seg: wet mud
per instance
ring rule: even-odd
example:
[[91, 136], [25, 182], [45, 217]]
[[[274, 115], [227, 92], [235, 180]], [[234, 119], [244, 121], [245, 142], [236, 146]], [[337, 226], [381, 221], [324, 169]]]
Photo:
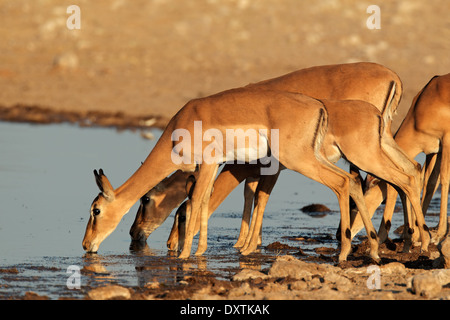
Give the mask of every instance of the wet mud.
[[[37, 274], [50, 274], [56, 277], [64, 271], [57, 267], [21, 264], [0, 268], [0, 299], [22, 299], [26, 300], [59, 299], [167, 300], [268, 299], [387, 299], [450, 299], [450, 281], [442, 285], [439, 291], [431, 296], [416, 294], [410, 284], [414, 277], [435, 270], [443, 270], [437, 247], [433, 244], [426, 255], [420, 254], [420, 247], [414, 247], [410, 253], [402, 253], [403, 245], [401, 239], [390, 240], [380, 246], [381, 263], [376, 264], [368, 257], [369, 245], [362, 236], [359, 244], [355, 244], [347, 262], [338, 263], [339, 250], [328, 239], [298, 236], [294, 246], [281, 240], [259, 248], [258, 252], [245, 257], [236, 252], [234, 255], [209, 255], [205, 257], [192, 257], [186, 260], [179, 260], [174, 253], [169, 253], [165, 256], [149, 256], [145, 254], [149, 246], [131, 242], [129, 255], [106, 257], [94, 254], [83, 255], [84, 267], [80, 270], [83, 280], [83, 286], [77, 290], [69, 290], [62, 285], [56, 289], [58, 293], [49, 297], [30, 290], [19, 294], [10, 293], [2, 295], [3, 290], [37, 278]], [[114, 264], [128, 263], [135, 266], [131, 271], [138, 282], [125, 284], [120, 281], [120, 275], [113, 271]], [[372, 273], [368, 271], [371, 266], [379, 267], [381, 284], [379, 288], [368, 288], [368, 280]], [[277, 270], [280, 261], [287, 263], [285, 269]], [[308, 243], [314, 243], [319, 246], [308, 251]], [[291, 273], [298, 267], [300, 275]]]

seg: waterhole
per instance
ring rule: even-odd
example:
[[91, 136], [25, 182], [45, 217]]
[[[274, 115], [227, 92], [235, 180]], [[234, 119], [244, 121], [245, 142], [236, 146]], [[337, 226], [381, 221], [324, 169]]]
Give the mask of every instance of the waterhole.
[[[137, 169], [157, 142], [160, 132], [154, 130], [155, 140], [144, 140], [139, 133], [128, 130], [120, 131], [104, 128], [82, 128], [71, 125], [33, 125], [0, 122], [0, 299], [13, 299], [22, 297], [29, 291], [54, 299], [63, 298], [81, 298], [92, 288], [108, 283], [112, 283], [134, 287], [142, 287], [153, 281], [174, 285], [189, 275], [203, 274], [228, 279], [241, 268], [248, 267], [263, 270], [269, 266], [275, 257], [286, 249], [292, 254], [300, 252], [307, 256], [325, 252], [322, 247], [337, 248], [335, 235], [339, 220], [338, 204], [335, 195], [327, 188], [294, 172], [283, 171], [273, 191], [264, 216], [262, 250], [244, 258], [233, 246], [238, 237], [243, 203], [243, 185], [236, 188], [215, 212], [209, 222], [208, 248], [203, 257], [181, 261], [167, 251], [166, 243], [173, 220], [174, 211], [162, 226], [152, 233], [144, 246], [137, 246], [131, 243], [129, 233], [137, 208], [136, 204], [123, 219], [117, 228], [101, 245], [97, 254], [87, 254], [83, 251], [81, 243], [89, 216], [90, 204], [99, 191], [92, 170], [102, 168], [114, 187], [118, 187]], [[304, 213], [299, 209], [312, 203], [321, 203], [332, 210], [324, 213]], [[71, 290], [68, 285], [68, 280], [73, 274], [69, 266], [76, 266], [80, 271], [80, 287]], [[433, 200], [430, 212], [439, 212], [439, 195]], [[402, 224], [402, 214], [394, 214], [393, 228]], [[433, 227], [437, 222], [437, 214], [431, 214], [426, 219]], [[379, 210], [374, 216], [374, 226], [378, 228], [381, 215]]]

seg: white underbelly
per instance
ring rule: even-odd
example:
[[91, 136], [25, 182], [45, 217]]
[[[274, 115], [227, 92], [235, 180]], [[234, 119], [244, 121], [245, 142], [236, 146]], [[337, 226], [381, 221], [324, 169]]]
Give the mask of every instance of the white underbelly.
[[263, 152], [262, 151], [258, 149], [249, 148], [245, 148], [243, 149], [237, 149], [231, 152], [227, 152], [225, 158], [225, 162], [233, 161], [248, 162], [255, 161], [262, 158], [266, 157], [267, 153], [267, 151]]
[[224, 159], [225, 162], [233, 161], [246, 162], [257, 161], [255, 160], [261, 159], [267, 156], [268, 152], [268, 141], [266, 137], [259, 135], [257, 141], [246, 141], [246, 146], [242, 147], [236, 147], [228, 145], [226, 147]]

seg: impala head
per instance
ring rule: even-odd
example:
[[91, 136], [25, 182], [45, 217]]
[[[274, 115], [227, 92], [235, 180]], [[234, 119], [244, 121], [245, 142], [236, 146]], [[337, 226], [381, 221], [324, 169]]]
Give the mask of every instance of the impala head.
[[130, 235], [133, 241], [145, 242], [151, 233], [163, 223], [170, 214], [172, 210], [167, 208], [160, 203], [165, 199], [165, 194], [161, 193], [156, 187], [145, 194], [140, 200], [140, 205], [137, 212], [135, 220], [130, 230]]
[[182, 200], [193, 191], [192, 187], [195, 181], [195, 177], [191, 175], [185, 180], [183, 190], [183, 196], [179, 197], [177, 189], [172, 189], [164, 184], [164, 181], [159, 184], [154, 188], [146, 193], [140, 200], [140, 205], [134, 222], [130, 230], [130, 235], [133, 241], [145, 242], [151, 233], [161, 225], [168, 217], [175, 207], [177, 207]]
[[99, 246], [104, 239], [112, 233], [119, 223], [124, 214], [124, 210], [119, 201], [116, 200], [116, 196], [113, 188], [106, 176], [104, 174], [102, 169], [100, 169], [99, 173], [94, 169], [95, 180], [101, 192], [98, 195], [93, 202], [90, 209], [90, 216], [82, 244], [84, 249], [88, 252], [95, 252], [98, 250]]

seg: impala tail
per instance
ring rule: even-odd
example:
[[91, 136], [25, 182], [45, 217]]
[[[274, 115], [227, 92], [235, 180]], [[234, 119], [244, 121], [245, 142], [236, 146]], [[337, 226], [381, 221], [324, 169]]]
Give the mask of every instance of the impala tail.
[[316, 130], [315, 140], [314, 147], [314, 152], [317, 158], [320, 158], [319, 154], [320, 154], [322, 147], [323, 141], [328, 129], [328, 114], [325, 108], [320, 109], [320, 115], [318, 123]]
[[392, 121], [393, 116], [396, 112], [398, 104], [400, 99], [398, 98], [397, 93], [396, 87], [397, 85], [395, 81], [391, 81], [388, 94], [386, 100], [384, 108], [382, 112], [383, 121], [384, 123], [384, 127], [389, 128], [390, 130], [390, 125], [389, 125]]

